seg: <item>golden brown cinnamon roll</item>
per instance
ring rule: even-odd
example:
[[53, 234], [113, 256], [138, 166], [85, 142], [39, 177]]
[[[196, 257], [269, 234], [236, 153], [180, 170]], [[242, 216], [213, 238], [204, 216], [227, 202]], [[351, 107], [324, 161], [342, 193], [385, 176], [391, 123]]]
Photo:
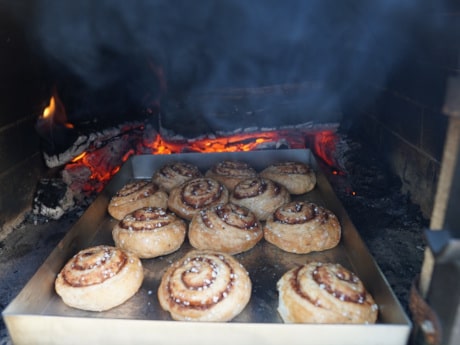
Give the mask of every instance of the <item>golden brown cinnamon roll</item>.
[[190, 243], [194, 248], [204, 250], [214, 250], [231, 254], [236, 254], [253, 248], [263, 237], [263, 231], [260, 223], [254, 213], [245, 207], [231, 203], [227, 203], [210, 207], [202, 210], [193, 217], [189, 227], [189, 231], [188, 236]]
[[152, 258], [171, 253], [179, 249], [185, 239], [187, 227], [185, 221], [180, 218], [165, 208], [157, 208], [147, 207], [133, 211], [127, 215], [115, 225], [112, 231], [112, 236], [117, 247], [130, 251], [142, 259]]
[[260, 172], [260, 176], [270, 179], [286, 187], [291, 194], [302, 194], [310, 191], [316, 186], [316, 174], [312, 168], [306, 164], [299, 162], [287, 161], [285, 162], [276, 163], [269, 166]]
[[289, 323], [351, 323], [355, 324], [364, 323], [375, 323], [378, 315], [378, 307], [375, 303], [373, 298], [356, 275], [339, 264], [313, 262], [290, 270], [284, 274], [277, 284], [277, 288], [279, 292], [279, 302], [278, 311], [284, 322]]
[[198, 168], [198, 167], [189, 163], [177, 161], [173, 161], [166, 164], [156, 171], [155, 172], [152, 177], [152, 181], [168, 192], [168, 193], [174, 188], [185, 182], [194, 178], [202, 177], [202, 174]]
[[227, 187], [229, 191], [233, 190], [233, 189], [237, 183], [245, 179], [252, 178], [257, 176], [257, 172], [247, 163], [242, 161], [230, 160], [225, 160], [216, 164], [212, 167], [206, 172], [205, 176], [212, 178], [222, 183]]
[[238, 183], [231, 194], [229, 200], [233, 203], [246, 207], [256, 214], [257, 218], [260, 220], [265, 220], [280, 206], [289, 202], [290, 200], [290, 195], [286, 188], [279, 184], [271, 180], [260, 177], [254, 177], [256, 178], [247, 179]]
[[227, 188], [221, 183], [213, 179], [204, 177], [190, 180], [171, 190], [168, 202], [169, 209], [187, 220], [191, 220], [194, 214], [198, 213], [202, 209], [216, 204], [228, 202], [228, 198], [229, 194]]
[[341, 225], [336, 215], [329, 210], [310, 202], [293, 201], [280, 207], [268, 218], [264, 227], [264, 237], [267, 241], [288, 252], [304, 254], [314, 251], [321, 251], [332, 248], [338, 245], [341, 237]]
[[163, 276], [158, 291], [158, 298], [161, 306], [164, 310], [169, 312], [174, 320], [193, 321], [229, 321], [239, 314], [245, 307], [250, 300], [252, 284], [248, 274], [244, 267], [231, 255], [212, 251], [199, 251], [193, 250], [171, 265]]
[[141, 179], [137, 180], [131, 181], [126, 184], [113, 196], [109, 202], [108, 209], [109, 214], [116, 219], [120, 220], [127, 214], [137, 209], [144, 207], [160, 207], [167, 208], [168, 194], [164, 191], [159, 189], [158, 185], [149, 180]]
[[73, 258], [68, 261], [58, 275], [55, 281], [55, 289], [57, 293], [62, 299], [64, 303], [72, 307], [84, 310], [95, 311], [102, 311], [110, 309], [123, 303], [133, 296], [141, 286], [144, 277], [142, 265], [140, 259], [133, 254], [114, 247], [103, 245], [85, 249], [76, 254]]

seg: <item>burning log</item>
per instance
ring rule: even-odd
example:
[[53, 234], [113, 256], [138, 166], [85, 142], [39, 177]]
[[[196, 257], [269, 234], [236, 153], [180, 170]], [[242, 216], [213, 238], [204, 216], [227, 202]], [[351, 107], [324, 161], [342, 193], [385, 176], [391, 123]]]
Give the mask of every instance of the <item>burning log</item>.
[[120, 137], [130, 137], [129, 141], [141, 141], [142, 133], [145, 124], [141, 122], [137, 122], [135, 123], [127, 123], [122, 125], [91, 133], [87, 135], [82, 135], [78, 137], [72, 145], [67, 148], [64, 152], [51, 154], [43, 151], [43, 153], [47, 166], [51, 168], [61, 166], [76, 160], [81, 155], [89, 151], [96, 151], [98, 148], [103, 147], [114, 141], [120, 141]]
[[76, 205], [84, 206], [89, 204], [97, 194], [104, 188], [106, 184], [130, 155], [137, 153], [137, 148], [143, 144], [145, 123], [128, 123], [85, 136], [81, 136], [75, 143], [64, 152], [60, 154], [51, 155], [43, 153], [48, 167], [62, 167], [59, 177], [52, 179], [45, 178], [40, 181], [37, 187], [36, 197], [34, 198], [33, 213], [51, 219], [58, 219], [67, 211]]
[[[224, 128], [218, 131], [202, 132], [207, 134], [191, 138], [173, 132], [160, 125], [158, 132], [156, 124], [151, 124], [146, 121], [127, 123], [105, 129], [78, 135], [76, 129], [67, 122], [64, 108], [56, 95], [51, 98], [50, 103], [37, 122], [37, 130], [44, 140], [53, 144], [50, 151], [46, 149], [43, 153], [47, 166], [51, 168], [61, 167], [61, 176], [62, 182], [57, 185], [63, 189], [67, 189], [65, 201], [70, 197], [79, 205], [89, 204], [129, 157], [136, 154], [167, 154], [191, 152], [229, 152], [271, 149], [298, 149], [309, 148], [313, 151], [330, 166], [338, 167], [338, 163], [334, 156], [337, 123], [325, 122], [316, 125], [313, 121], [297, 124], [271, 127], [264, 123], [264, 128], [254, 126], [232, 129]], [[316, 89], [310, 85], [302, 86], [295, 85], [282, 88], [273, 87], [244, 90], [234, 89], [223, 92], [222, 96], [232, 102], [248, 93], [257, 95], [262, 104], [266, 97], [293, 95], [295, 99], [306, 90]], [[68, 203], [60, 200], [61, 195], [56, 195], [50, 211], [47, 203], [43, 202], [41, 197], [36, 198], [35, 212], [55, 220], [62, 215], [63, 203], [68, 207], [73, 207]], [[74, 141], [64, 150], [58, 150], [62, 133], [64, 144], [68, 145], [69, 139]], [[49, 185], [45, 179], [40, 188]], [[244, 112], [243, 116], [253, 116]]]
[[[90, 127], [85, 130], [81, 128], [77, 128], [72, 124], [68, 122], [65, 108], [58, 96], [56, 90], [54, 90], [48, 105], [38, 119], [35, 127], [37, 132], [42, 140], [43, 148], [43, 154], [46, 165], [50, 168], [58, 167], [77, 160], [88, 151], [96, 151], [101, 147], [107, 146], [114, 141], [119, 141], [119, 137], [126, 137], [131, 145], [134, 141], [141, 140], [143, 130], [146, 125], [143, 121], [122, 124], [109, 127], [102, 130], [96, 130]], [[124, 149], [123, 145], [120, 149]]]
[[66, 165], [62, 172], [63, 179], [72, 191], [77, 200], [82, 201], [86, 198], [101, 191], [105, 185], [118, 170], [123, 163], [133, 154], [137, 153], [136, 149], [143, 140], [143, 126], [136, 126], [126, 125], [118, 130], [113, 129], [93, 142], [89, 148]]
[[[299, 127], [276, 130], [251, 132], [239, 131], [233, 134], [221, 137], [209, 136], [200, 138], [190, 139], [176, 136], [172, 139], [163, 137], [154, 129], [150, 126], [126, 124], [115, 129], [108, 130], [101, 134], [94, 134], [94, 139], [86, 151], [70, 160], [63, 168], [61, 172], [62, 181], [78, 205], [89, 204], [94, 197], [104, 188], [106, 184], [130, 156], [137, 154], [167, 154], [191, 152], [224, 152], [247, 151], [270, 149], [298, 149], [309, 148], [323, 161], [333, 169], [340, 169], [340, 163], [335, 156], [337, 141], [336, 127], [330, 125], [321, 127], [309, 125], [303, 128]], [[41, 203], [35, 206], [42, 216], [61, 216], [63, 212], [56, 212], [50, 215], [47, 207], [42, 207]]]

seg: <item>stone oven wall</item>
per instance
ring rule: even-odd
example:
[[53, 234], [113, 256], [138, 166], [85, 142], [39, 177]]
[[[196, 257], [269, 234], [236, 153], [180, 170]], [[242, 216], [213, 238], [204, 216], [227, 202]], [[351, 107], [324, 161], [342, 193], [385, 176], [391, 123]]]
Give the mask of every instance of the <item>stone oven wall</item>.
[[403, 192], [408, 194], [414, 203], [419, 204], [425, 216], [430, 219], [433, 206], [443, 152], [444, 143], [449, 117], [443, 110], [446, 100], [446, 91], [449, 78], [459, 73], [459, 53], [458, 36], [460, 25], [459, 5], [452, 1], [446, 1], [446, 7], [433, 9], [433, 11], [423, 13], [427, 23], [437, 23], [430, 27], [419, 26], [413, 37], [415, 44], [412, 50], [391, 74], [387, 83], [382, 86], [373, 84], [371, 79], [367, 86], [379, 90], [379, 96], [370, 105], [357, 102], [349, 108], [350, 112], [360, 115], [360, 121], [356, 121], [356, 126], [352, 126], [355, 133], [382, 155], [392, 169], [401, 179]]
[[29, 49], [27, 40], [24, 32], [17, 22], [0, 8], [0, 141], [0, 240], [10, 231], [14, 225], [22, 220], [21, 215], [30, 207], [37, 182], [46, 170], [40, 150], [39, 139], [34, 129], [35, 122], [38, 114], [43, 109], [46, 92], [46, 86], [44, 70], [39, 60], [35, 59]]

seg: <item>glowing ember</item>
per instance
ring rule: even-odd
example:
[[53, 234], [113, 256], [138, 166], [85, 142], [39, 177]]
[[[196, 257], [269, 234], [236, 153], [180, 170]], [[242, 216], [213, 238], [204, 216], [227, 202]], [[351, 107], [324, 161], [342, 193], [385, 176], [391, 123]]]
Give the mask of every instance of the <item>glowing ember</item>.
[[[106, 184], [119, 170], [122, 164], [132, 156], [138, 154], [170, 154], [190, 152], [197, 152], [201, 153], [251, 151], [268, 148], [278, 148], [280, 144], [292, 149], [310, 148], [316, 155], [330, 166], [335, 167], [333, 156], [336, 134], [333, 130], [313, 131], [309, 129], [285, 129], [269, 131], [232, 134], [232, 135], [213, 138], [167, 140], [155, 131], [147, 131], [140, 143], [135, 144], [131, 143], [127, 144], [125, 140], [117, 141], [110, 143], [104, 147], [87, 151], [76, 157], [65, 168], [68, 173], [72, 172], [81, 175], [81, 169], [88, 171], [89, 177], [88, 181], [82, 181], [83, 185], [79, 185], [74, 188], [88, 192], [100, 192]], [[336, 168], [332, 173], [341, 174]]]
[[72, 163], [78, 162], [79, 160], [83, 159], [84, 156], [86, 156], [87, 152], [84, 152], [80, 154], [71, 160]]
[[145, 146], [150, 148], [152, 154], [167, 154], [184, 152], [184, 150], [190, 152], [226, 152], [249, 151], [255, 150], [260, 145], [264, 143], [277, 141], [278, 139], [274, 133], [264, 133], [262, 138], [260, 133], [256, 133], [252, 134], [241, 134], [228, 137], [223, 137], [212, 139], [207, 138], [195, 140], [190, 142], [177, 142], [165, 140], [158, 135], [155, 141]]
[[[337, 164], [333, 156], [337, 142], [338, 136], [334, 131], [320, 131], [315, 137], [314, 145], [312, 149], [315, 154], [319, 157], [329, 166], [334, 168]], [[333, 174], [340, 174], [340, 170], [334, 169]]]

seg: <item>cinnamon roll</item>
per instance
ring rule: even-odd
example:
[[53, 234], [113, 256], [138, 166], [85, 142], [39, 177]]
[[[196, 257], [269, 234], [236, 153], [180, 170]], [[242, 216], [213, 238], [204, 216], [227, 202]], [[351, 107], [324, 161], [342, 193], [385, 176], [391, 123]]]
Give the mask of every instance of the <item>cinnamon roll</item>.
[[82, 250], [69, 260], [59, 273], [55, 281], [55, 289], [57, 293], [62, 299], [64, 303], [74, 308], [91, 311], [102, 311], [110, 309], [123, 303], [129, 299], [137, 292], [141, 285], [144, 277], [142, 264], [139, 258], [133, 254], [118, 248], [102, 245]]
[[260, 220], [265, 220], [280, 206], [289, 202], [290, 200], [290, 195], [286, 188], [279, 184], [271, 180], [260, 177], [254, 177], [256, 178], [247, 179], [240, 182], [236, 185], [229, 200], [234, 203], [246, 207], [255, 213], [256, 217]]
[[333, 248], [338, 245], [341, 237], [341, 226], [337, 217], [334, 213], [327, 209], [310, 202], [297, 201], [293, 201], [278, 208], [267, 220], [264, 227], [264, 237], [267, 241], [288, 252], [303, 254], [315, 251], [321, 251]]
[[158, 291], [158, 297], [161, 307], [170, 314], [174, 320], [191, 321], [229, 321], [242, 312], [249, 301], [251, 296], [252, 284], [246, 269], [231, 255], [212, 251], [202, 251], [192, 250], [181, 259], [172, 264], [163, 275]]
[[257, 173], [255, 169], [251, 167], [248, 163], [242, 161], [232, 160], [225, 160], [216, 164], [206, 171], [205, 176], [212, 178], [222, 183], [227, 187], [229, 191], [233, 190], [233, 189], [237, 183], [245, 179], [256, 177]]
[[168, 194], [164, 191], [159, 189], [158, 185], [149, 180], [143, 179], [130, 181], [126, 184], [113, 196], [109, 202], [108, 209], [109, 214], [116, 219], [120, 220], [127, 214], [137, 209], [144, 207], [160, 207], [167, 208]]
[[189, 180], [195, 178], [202, 177], [202, 174], [198, 167], [192, 164], [184, 162], [178, 161], [174, 161], [167, 163], [155, 172], [152, 177], [152, 181], [158, 185], [169, 193], [172, 189]]
[[188, 238], [190, 243], [194, 248], [204, 250], [214, 250], [231, 254], [235, 254], [246, 251], [254, 247], [263, 237], [263, 231], [260, 223], [254, 213], [245, 207], [230, 203], [225, 203], [206, 208], [195, 214], [189, 226]]
[[290, 193], [296, 195], [305, 193], [310, 191], [316, 186], [316, 174], [312, 168], [308, 165], [300, 162], [288, 161], [270, 165], [260, 172], [260, 176], [270, 179], [286, 187]]
[[169, 209], [187, 220], [191, 220], [194, 214], [198, 213], [202, 209], [216, 204], [228, 202], [229, 193], [226, 187], [222, 183], [210, 178], [203, 177], [190, 180], [171, 190], [168, 202]]
[[278, 312], [285, 323], [324, 323], [371, 324], [376, 322], [378, 314], [378, 308], [371, 294], [367, 291], [359, 277], [339, 264], [312, 262], [286, 272], [277, 283], [277, 288], [279, 292]]
[[130, 251], [142, 259], [152, 258], [172, 253], [180, 248], [185, 239], [187, 227], [185, 221], [180, 218], [165, 208], [158, 208], [146, 207], [133, 211], [127, 215], [115, 225], [112, 231], [112, 237], [117, 247]]

